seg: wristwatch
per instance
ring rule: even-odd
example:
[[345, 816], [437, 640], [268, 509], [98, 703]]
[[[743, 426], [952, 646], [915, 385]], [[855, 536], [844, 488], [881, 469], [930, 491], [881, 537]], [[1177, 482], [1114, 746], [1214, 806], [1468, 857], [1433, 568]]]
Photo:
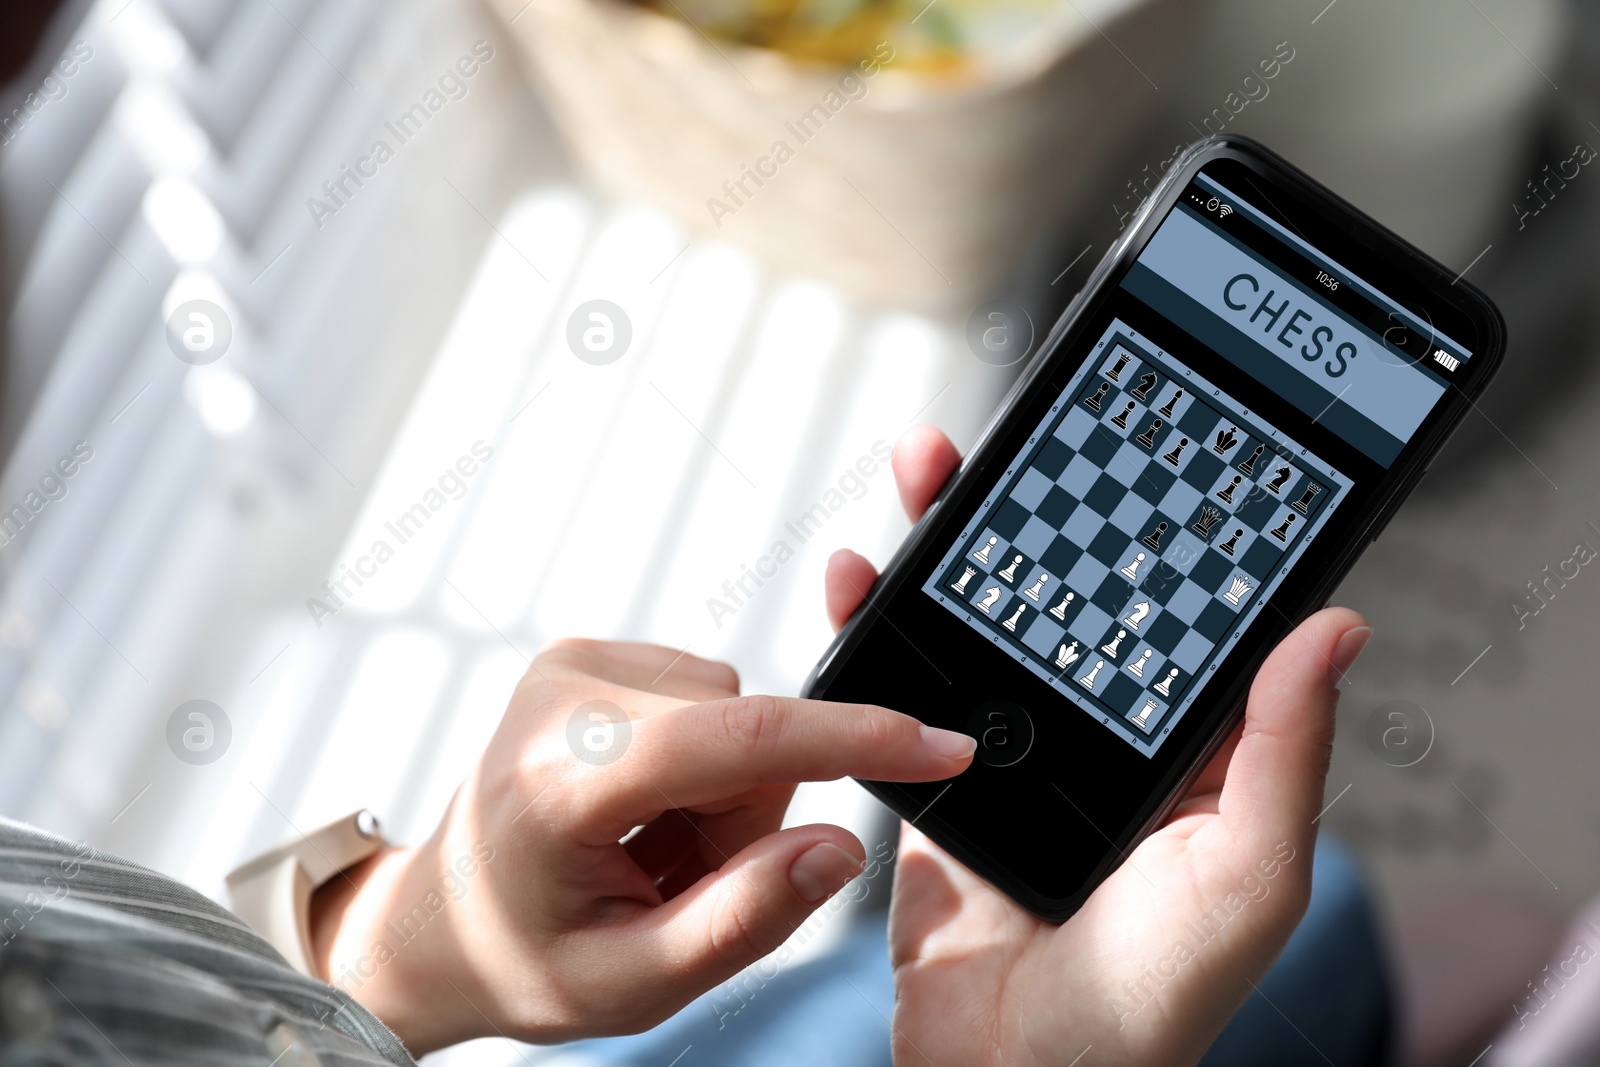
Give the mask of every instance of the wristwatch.
[[344, 871], [377, 853], [386, 843], [380, 834], [377, 817], [365, 808], [326, 825], [295, 841], [252, 859], [230, 873], [226, 879], [235, 913], [284, 956], [287, 962], [306, 975], [317, 977], [313, 964], [309, 918], [311, 899], [316, 890]]

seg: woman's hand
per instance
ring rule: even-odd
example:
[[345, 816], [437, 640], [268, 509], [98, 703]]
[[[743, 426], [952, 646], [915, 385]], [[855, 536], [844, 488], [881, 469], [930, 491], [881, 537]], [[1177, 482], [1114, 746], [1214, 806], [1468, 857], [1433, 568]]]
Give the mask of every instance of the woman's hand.
[[[1309, 898], [1313, 847], [1334, 729], [1335, 687], [1371, 634], [1361, 617], [1345, 609], [1326, 609], [1307, 620], [1271, 654], [1254, 680], [1244, 721], [1165, 825], [1141, 843], [1065, 925], [1042, 923], [998, 893], [909, 826], [904, 828], [889, 924], [897, 997], [893, 1034], [895, 1062], [906, 1067], [939, 1064], [1067, 1067], [1092, 1046], [1082, 1065], [1192, 1065], [1270, 967], [1304, 913]], [[957, 451], [939, 431], [920, 426], [898, 443], [892, 462], [906, 512], [918, 518], [959, 463]], [[830, 616], [837, 627], [857, 608], [877, 574], [864, 558], [843, 550], [830, 561], [826, 582]], [[1049, 827], [1040, 827], [1040, 847], [1049, 847]]]
[[651, 645], [566, 640], [540, 653], [522, 680], [490, 745], [432, 837], [418, 848], [389, 850], [320, 890], [313, 911], [314, 953], [324, 973], [388, 1022], [416, 1054], [472, 1037], [499, 1034], [542, 1043], [647, 1029], [776, 948], [821, 904], [862, 870], [865, 849], [847, 830], [827, 824], [778, 829], [796, 782], [852, 777], [930, 782], [966, 769], [976, 744], [964, 734], [935, 730], [887, 709], [771, 697], [738, 697], [738, 679], [731, 667]]

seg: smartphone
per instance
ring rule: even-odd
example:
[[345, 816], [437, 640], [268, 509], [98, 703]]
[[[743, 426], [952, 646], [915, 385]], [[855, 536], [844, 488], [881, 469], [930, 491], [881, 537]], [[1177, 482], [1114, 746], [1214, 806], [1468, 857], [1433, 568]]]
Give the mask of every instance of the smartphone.
[[881, 704], [978, 738], [977, 759], [955, 780], [925, 784], [863, 782], [872, 793], [991, 884], [1039, 917], [1064, 922], [1143, 837], [1160, 825], [1243, 714], [1244, 695], [1264, 657], [1294, 626], [1320, 607], [1403, 502], [1499, 367], [1506, 333], [1499, 311], [1476, 289], [1258, 144], [1232, 135], [1198, 141], [1177, 160], [1043, 342], [975, 445], [807, 680], [806, 697]]

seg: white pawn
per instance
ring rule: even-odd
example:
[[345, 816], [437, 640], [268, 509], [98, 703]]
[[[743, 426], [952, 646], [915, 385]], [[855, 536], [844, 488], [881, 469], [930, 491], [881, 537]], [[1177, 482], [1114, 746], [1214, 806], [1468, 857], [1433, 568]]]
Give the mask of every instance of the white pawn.
[[1166, 678], [1161, 682], [1156, 684], [1152, 689], [1163, 696], [1170, 696], [1170, 687], [1172, 683], [1176, 678], [1179, 672], [1178, 668], [1173, 668], [1169, 672]]
[[983, 547], [974, 553], [973, 557], [979, 562], [986, 565], [989, 563], [989, 556], [990, 552], [997, 544], [998, 540], [997, 536], [991, 536]]
[[1015, 556], [1011, 564], [998, 575], [1002, 580], [1009, 583], [1015, 581], [1015, 572], [1023, 560], [1023, 556], [1019, 554]]
[[977, 607], [986, 614], [990, 614], [990, 608], [1000, 599], [1001, 593], [1000, 587], [996, 586], [987, 591], [982, 599], [977, 603]]
[[1026, 605], [1019, 602], [1016, 610], [1013, 615], [1002, 623], [1003, 627], [1009, 631], [1016, 632], [1018, 622], [1026, 609]]
[[1037, 603], [1040, 598], [1040, 594], [1044, 585], [1048, 583], [1050, 575], [1042, 571], [1031, 588], [1025, 591], [1025, 595]]
[[1078, 643], [1074, 640], [1070, 646], [1063, 644], [1060, 648], [1055, 663], [1058, 668], [1063, 669], [1069, 666], [1079, 658]]
[[1051, 609], [1049, 613], [1059, 620], [1064, 620], [1065, 614], [1068, 607], [1075, 598], [1075, 593], [1068, 591], [1057, 605]]
[[1138, 581], [1138, 568], [1146, 559], [1146, 554], [1140, 551], [1129, 564], [1119, 570], [1128, 579], [1134, 581]]
[[974, 568], [968, 566], [964, 568], [964, 572], [960, 579], [952, 585], [953, 591], [958, 595], [965, 595], [965, 587], [976, 572]]
[[1144, 674], [1144, 668], [1150, 659], [1153, 653], [1151, 649], [1145, 648], [1141, 653], [1138, 659], [1134, 662], [1129, 664], [1125, 669], [1134, 676], [1142, 678]]
[[1126, 630], [1119, 629], [1115, 637], [1101, 647], [1101, 651], [1114, 660], [1117, 656], [1120, 643], [1126, 636]]

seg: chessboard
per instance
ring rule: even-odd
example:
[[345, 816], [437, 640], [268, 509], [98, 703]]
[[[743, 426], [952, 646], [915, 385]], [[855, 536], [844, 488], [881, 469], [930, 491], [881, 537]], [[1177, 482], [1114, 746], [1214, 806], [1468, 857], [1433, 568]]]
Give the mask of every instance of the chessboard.
[[1097, 344], [1098, 357], [1076, 377], [924, 589], [1079, 704], [1149, 752], [1167, 732], [1335, 506], [1350, 482], [1187, 368], [1118, 321]]

